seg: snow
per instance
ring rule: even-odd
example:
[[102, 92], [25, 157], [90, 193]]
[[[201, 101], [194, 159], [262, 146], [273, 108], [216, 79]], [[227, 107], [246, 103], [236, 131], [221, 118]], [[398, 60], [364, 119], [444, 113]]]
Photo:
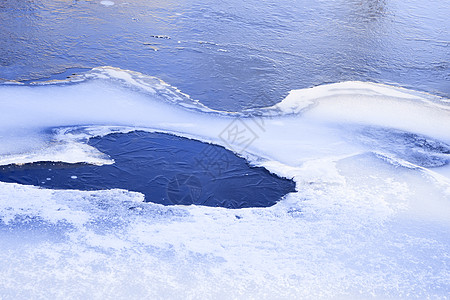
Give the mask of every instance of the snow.
[[[213, 111], [160, 80], [140, 74], [104, 66], [65, 82], [32, 85], [0, 85], [0, 164], [47, 160], [101, 164], [114, 162], [97, 150], [84, 144], [89, 137], [138, 129], [153, 132], [166, 132], [222, 145], [248, 159], [252, 164], [265, 167], [272, 172], [295, 180], [298, 192], [292, 193], [273, 207], [234, 210], [196, 206], [164, 206], [143, 202], [143, 195], [123, 190], [97, 191], [92, 192], [49, 190], [0, 182], [0, 233], [4, 242], [0, 245], [0, 295], [30, 297], [127, 297], [176, 298], [180, 292], [194, 297], [218, 297], [315, 298], [410, 298], [447, 297], [449, 272], [450, 180], [448, 167], [429, 168], [412, 159], [407, 151], [415, 136], [434, 143], [450, 144], [450, 106], [448, 100], [427, 94], [374, 83], [346, 82], [293, 91], [280, 103], [273, 107], [237, 113]], [[426, 157], [434, 155], [445, 161], [449, 154], [417, 145], [416, 149]], [[253, 141], [247, 144], [233, 137], [231, 129], [248, 129], [241, 138]]]
[[115, 4], [113, 1], [100, 1], [100, 5], [101, 4], [105, 6], [111, 6]]

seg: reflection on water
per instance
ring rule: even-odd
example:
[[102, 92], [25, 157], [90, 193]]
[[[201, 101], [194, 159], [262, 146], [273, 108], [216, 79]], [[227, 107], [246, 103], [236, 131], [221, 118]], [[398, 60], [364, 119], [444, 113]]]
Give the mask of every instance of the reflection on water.
[[386, 16], [390, 12], [386, 8], [386, 1], [382, 0], [354, 0], [346, 2], [346, 3], [352, 11], [350, 14], [353, 17], [359, 22], [375, 22]]
[[446, 1], [423, 2], [418, 0], [408, 2], [383, 0], [287, 1], [211, 1], [197, 0], [173, 1], [113, 1], [114, 5], [106, 6], [97, 1], [78, 0], [70, 1], [33, 1], [5, 0], [0, 3], [0, 79], [36, 79], [62, 72], [68, 68], [90, 68], [101, 65], [110, 65], [133, 70], [159, 77], [212, 107], [231, 110], [268, 105], [278, 102], [289, 90], [330, 82], [357, 80], [394, 83], [447, 96], [450, 94], [449, 75], [450, 3]]

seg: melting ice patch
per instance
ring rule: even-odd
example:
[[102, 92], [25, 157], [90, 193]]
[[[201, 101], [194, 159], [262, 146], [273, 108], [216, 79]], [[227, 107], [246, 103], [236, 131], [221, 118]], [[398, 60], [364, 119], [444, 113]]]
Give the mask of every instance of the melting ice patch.
[[115, 4], [113, 1], [110, 1], [106, 0], [104, 1], [100, 1], [100, 4], [106, 6], [111, 6]]
[[[449, 289], [449, 225], [450, 175], [448, 163], [448, 146], [450, 142], [450, 109], [448, 100], [417, 92], [379, 84], [352, 82], [339, 83], [291, 92], [287, 98], [275, 107], [235, 113], [212, 111], [156, 78], [112, 68], [97, 68], [87, 74], [59, 83], [30, 85], [0, 85], [0, 160], [2, 164], [33, 162], [45, 160], [102, 164], [115, 163], [85, 143], [89, 137], [139, 129], [151, 132], [164, 132], [221, 145], [248, 159], [253, 165], [262, 166], [283, 177], [294, 178], [298, 190], [270, 208], [251, 208], [236, 210], [197, 206], [164, 206], [143, 202], [143, 195], [123, 190], [97, 191], [51, 190], [0, 182], [1, 249], [0, 254], [0, 293], [4, 298], [45, 296], [50, 297], [177, 297], [181, 292], [196, 297], [234, 297], [375, 298], [447, 297]], [[233, 138], [233, 129], [248, 129], [244, 141]]]

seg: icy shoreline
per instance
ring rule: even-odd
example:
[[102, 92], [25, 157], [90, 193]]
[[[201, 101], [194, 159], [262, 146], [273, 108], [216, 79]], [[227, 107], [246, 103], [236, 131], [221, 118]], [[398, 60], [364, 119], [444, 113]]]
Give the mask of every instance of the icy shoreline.
[[[2, 243], [0, 247], [0, 295], [15, 295], [32, 296], [45, 291], [46, 295], [82, 297], [87, 295], [175, 297], [181, 291], [197, 296], [219, 296], [225, 293], [235, 297], [249, 296], [322, 298], [337, 297], [377, 298], [445, 297], [448, 292], [450, 179], [448, 174], [448, 154], [445, 147], [450, 143], [450, 108], [448, 100], [426, 94], [378, 84], [355, 82], [338, 83], [292, 92], [285, 100], [275, 107], [244, 112], [240, 114], [212, 111], [157, 79], [140, 74], [107, 67], [96, 69], [74, 82], [34, 85], [0, 85], [0, 133], [2, 140], [0, 151], [2, 164], [31, 162], [53, 157], [58, 161], [104, 164], [113, 162], [84, 146], [87, 137], [142, 129], [151, 132], [164, 132], [224, 146], [251, 162], [283, 177], [294, 178], [298, 190], [270, 208], [249, 208], [236, 211], [220, 208], [142, 204], [142, 195], [122, 190], [90, 192], [48, 190], [0, 182], [0, 207]], [[231, 126], [250, 128], [252, 142], [244, 146], [223, 134]], [[447, 165], [437, 168], [424, 165], [437, 160]]]

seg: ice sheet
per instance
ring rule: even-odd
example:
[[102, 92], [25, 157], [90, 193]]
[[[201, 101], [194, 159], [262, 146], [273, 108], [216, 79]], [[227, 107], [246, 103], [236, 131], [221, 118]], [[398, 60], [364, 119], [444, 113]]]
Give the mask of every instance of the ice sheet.
[[[137, 129], [171, 133], [221, 145], [248, 159], [252, 164], [265, 167], [272, 172], [295, 180], [298, 192], [291, 194], [273, 207], [233, 210], [195, 206], [164, 206], [142, 203], [143, 195], [121, 190], [91, 192], [73, 191], [55, 191], [0, 182], [0, 207], [2, 243], [0, 247], [0, 293], [4, 298], [38, 296], [95, 297], [176, 297], [181, 292], [193, 297], [217, 296], [265, 298], [301, 297], [306, 298], [445, 298], [449, 290], [449, 225], [450, 178], [445, 171], [450, 140], [450, 111], [448, 99], [379, 84], [356, 82], [337, 83], [293, 92], [276, 107], [233, 113], [212, 111], [161, 81], [139, 74], [107, 67], [101, 68], [67, 82], [29, 86], [0, 85], [0, 127], [2, 163], [38, 161], [53, 156], [52, 140], [71, 147], [60, 148], [55, 160], [71, 162], [80, 161], [101, 163], [109, 160], [89, 150], [72, 155], [67, 149], [85, 144], [87, 137]], [[445, 166], [435, 167], [422, 163], [435, 161], [437, 156]], [[418, 160], [414, 153], [419, 153], [424, 160]], [[233, 134], [245, 130], [243, 137]]]
[[99, 166], [84, 163], [76, 164], [45, 162], [21, 165], [0, 166], [0, 181], [38, 186], [53, 189], [105, 190], [117, 188], [144, 193], [146, 201], [166, 205], [199, 205], [232, 208], [257, 207], [267, 207], [273, 205], [290, 192], [295, 192], [295, 184], [292, 180], [280, 178], [261, 167], [250, 167], [247, 161], [222, 147], [167, 134], [134, 131], [129, 133], [115, 133], [102, 137], [89, 138], [88, 144], [113, 159], [113, 164]]

